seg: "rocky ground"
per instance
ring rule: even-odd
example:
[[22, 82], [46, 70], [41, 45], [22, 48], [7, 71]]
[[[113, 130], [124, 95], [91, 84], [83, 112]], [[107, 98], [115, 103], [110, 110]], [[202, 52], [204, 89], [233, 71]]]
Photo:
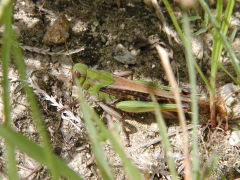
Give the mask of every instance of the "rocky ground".
[[[102, 69], [118, 75], [122, 73], [128, 74], [126, 78], [150, 80], [157, 83], [168, 85], [168, 80], [153, 44], [157, 43], [163, 46], [169, 53], [171, 64], [180, 87], [188, 87], [188, 73], [184, 56], [184, 49], [179, 40], [163, 5], [161, 11], [165, 18], [163, 22], [158, 12], [148, 1], [134, 0], [130, 1], [90, 0], [58, 0], [54, 1], [44, 0], [16, 0], [13, 19], [15, 29], [24, 54], [24, 60], [27, 65], [29, 78], [34, 89], [51, 139], [54, 152], [66, 161], [70, 167], [80, 174], [85, 179], [99, 179], [97, 169], [86, 133], [84, 124], [79, 111], [72, 80], [72, 68], [73, 64], [81, 62], [98, 69]], [[126, 127], [130, 140], [130, 147], [124, 147], [126, 153], [141, 170], [147, 179], [170, 179], [165, 156], [159, 138], [158, 128], [154, 117], [150, 112], [141, 114], [131, 114], [123, 117], [126, 122]], [[209, 179], [219, 179], [224, 176], [231, 180], [240, 176], [238, 135], [232, 133], [238, 126], [237, 121], [229, 122], [229, 129], [225, 130], [220, 126], [213, 131], [209, 127], [209, 116], [200, 116], [200, 124], [198, 129], [201, 167], [206, 167], [217, 155], [219, 159], [216, 168]], [[12, 115], [14, 128], [34, 141], [39, 143], [39, 137], [32, 119], [15, 67], [12, 64], [10, 73], [13, 114]], [[194, 54], [203, 72], [207, 75], [209, 70], [209, 57], [211, 49], [212, 37], [208, 32], [194, 37], [192, 45]], [[18, 152], [18, 168], [22, 179], [49, 179], [45, 168], [24, 154]], [[176, 161], [179, 175], [183, 173], [183, 154], [182, 135], [178, 120], [169, 118], [166, 121], [170, 138], [174, 151], [173, 155]], [[105, 145], [106, 155], [115, 172], [116, 179], [126, 179], [118, 157], [109, 144]], [[99, 107], [99, 102], [89, 96], [89, 101], [103, 119], [118, 121], [110, 116]], [[225, 73], [219, 72], [218, 87], [232, 81]], [[235, 9], [231, 28], [235, 27], [239, 28], [239, 12]], [[198, 77], [198, 89], [201, 96], [206, 94], [205, 86], [200, 77]], [[194, 32], [201, 28], [200, 22], [195, 20], [191, 27]], [[233, 43], [234, 51], [239, 51], [239, 33]], [[223, 62], [232, 73], [227, 56], [223, 53]], [[177, 4], [173, 4], [175, 14], [180, 18], [181, 12]], [[1, 160], [0, 164], [2, 177], [4, 177], [5, 162]], [[190, 119], [188, 121], [189, 130], [191, 128]], [[124, 134], [122, 138], [124, 143]]]

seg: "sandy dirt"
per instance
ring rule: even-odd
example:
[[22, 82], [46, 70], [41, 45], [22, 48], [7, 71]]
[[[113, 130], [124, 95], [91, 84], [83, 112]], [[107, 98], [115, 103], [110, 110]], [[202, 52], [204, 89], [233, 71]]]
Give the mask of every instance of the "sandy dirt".
[[[54, 152], [67, 162], [69, 166], [85, 179], [99, 179], [99, 173], [96, 166], [82, 117], [79, 111], [72, 79], [72, 65], [80, 62], [86, 64], [93, 68], [102, 69], [115, 74], [126, 73], [128, 79], [142, 79], [168, 85], [167, 77], [162, 66], [156, 50], [153, 46], [156, 42], [168, 51], [172, 67], [180, 87], [188, 87], [188, 73], [184, 56], [184, 49], [179, 40], [168, 16], [166, 9], [161, 4], [162, 12], [166, 21], [165, 27], [159, 19], [153, 7], [139, 0], [125, 1], [120, 1], [98, 0], [94, 1], [88, 0], [58, 0], [54, 1], [44, 0], [17, 0], [14, 7], [14, 24], [24, 55], [24, 59], [27, 66], [30, 81], [37, 96], [39, 105], [50, 136]], [[130, 147], [123, 146], [126, 153], [143, 173], [146, 179], [171, 179], [166, 160], [165, 154], [159, 141], [159, 131], [153, 114], [149, 113], [123, 115], [130, 140]], [[234, 144], [229, 141], [233, 131], [239, 127], [237, 121], [229, 122], [229, 129], [224, 131], [224, 126], [220, 126], [214, 130], [209, 129], [209, 115], [200, 115], [200, 124], [198, 129], [199, 141], [199, 155], [202, 171], [208, 166], [215, 157], [219, 157], [217, 164], [209, 179], [218, 179], [225, 177], [232, 179], [240, 177], [239, 148], [240, 144]], [[14, 65], [12, 65], [10, 73], [12, 102], [13, 111], [12, 116], [14, 129], [36, 142], [40, 142], [32, 117]], [[45, 167], [18, 151], [18, 168], [21, 179], [50, 179]], [[182, 133], [177, 119], [168, 118], [166, 122], [179, 175], [183, 175], [183, 154]], [[197, 61], [205, 74], [209, 73], [209, 59], [211, 48], [212, 38], [208, 32], [195, 37], [193, 41], [193, 51]], [[126, 179], [119, 158], [112, 149], [110, 144], [106, 142], [105, 149], [107, 158], [112, 166], [116, 179]], [[86, 94], [90, 103], [105, 121], [119, 121], [102, 110], [98, 101]], [[232, 81], [225, 73], [219, 72], [218, 87]], [[5, 162], [3, 158], [3, 140], [1, 140], [1, 156], [0, 167], [1, 177], [5, 178]], [[207, 94], [203, 81], [198, 76], [198, 93], [202, 96]], [[194, 21], [191, 28], [194, 32], [201, 27], [200, 21]], [[179, 19], [181, 15], [180, 8], [175, 3], [174, 11]], [[226, 54], [223, 54], [224, 64], [230, 64]], [[239, 51], [238, 47], [239, 39], [235, 44], [235, 51]], [[234, 15], [239, 22], [239, 17], [236, 9]], [[191, 130], [191, 125], [188, 114], [188, 126]], [[124, 144], [125, 138], [123, 133], [120, 134]], [[233, 71], [231, 66], [228, 66], [229, 71]]]

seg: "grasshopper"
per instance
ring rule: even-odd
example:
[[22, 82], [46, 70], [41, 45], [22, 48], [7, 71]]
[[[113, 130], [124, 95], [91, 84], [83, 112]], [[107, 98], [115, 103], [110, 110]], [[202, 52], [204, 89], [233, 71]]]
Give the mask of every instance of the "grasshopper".
[[[110, 103], [114, 99], [113, 95], [108, 94], [110, 91], [106, 91], [106, 89], [111, 89], [129, 91], [137, 92], [147, 94], [153, 94], [157, 96], [161, 99], [167, 99], [174, 102], [174, 95], [169, 91], [159, 88], [160, 85], [150, 84], [144, 81], [134, 81], [126, 79], [121, 77], [115, 76], [108, 72], [103, 70], [98, 70], [90, 68], [84, 64], [79, 63], [74, 65], [73, 70], [73, 74], [76, 81], [81, 85], [83, 89], [87, 90], [91, 94], [97, 96], [100, 100], [104, 100]], [[116, 104], [116, 108], [126, 112], [149, 112], [154, 111], [154, 105], [152, 102], [142, 101], [131, 101], [121, 101]], [[161, 111], [176, 111], [176, 105], [172, 103], [170, 104], [160, 104]], [[189, 97], [185, 95], [182, 95], [182, 101], [188, 103], [191, 101]], [[166, 89], [169, 87], [162, 87]]]
[[[98, 70], [90, 68], [87, 65], [78, 63], [74, 65], [73, 70], [73, 74], [77, 82], [86, 90], [91, 94], [98, 96], [99, 99], [105, 100], [109, 102], [113, 100], [114, 98], [112, 91], [113, 90], [136, 92], [146, 94], [152, 94], [159, 98], [157, 99], [165, 103], [160, 105], [161, 111], [170, 112], [176, 112], [176, 104], [172, 103], [166, 105], [166, 100], [174, 103], [174, 95], [169, 91], [169, 87], [158, 85], [151, 82], [139, 81], [135, 81], [116, 76], [106, 71], [102, 70]], [[240, 87], [230, 83], [221, 87], [217, 93], [218, 98], [216, 102], [217, 116], [217, 121], [220, 121], [220, 119], [225, 120], [227, 125], [228, 120], [240, 118], [239, 107], [240, 109], [240, 91]], [[115, 104], [116, 108], [126, 112], [149, 112], [154, 111], [154, 105], [152, 102], [142, 101], [129, 101], [121, 101]], [[204, 98], [198, 98], [198, 104], [200, 108], [200, 114], [209, 114], [209, 100], [203, 97]], [[186, 112], [190, 111], [189, 110], [189, 103], [191, 103], [191, 99], [186, 95], [181, 95], [181, 99], [183, 103], [183, 107]], [[235, 97], [232, 100], [233, 95]]]

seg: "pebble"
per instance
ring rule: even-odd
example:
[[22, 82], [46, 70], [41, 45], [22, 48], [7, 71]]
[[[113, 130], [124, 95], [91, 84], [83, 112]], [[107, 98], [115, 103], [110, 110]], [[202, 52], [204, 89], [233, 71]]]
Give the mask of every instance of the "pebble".
[[118, 44], [116, 47], [114, 59], [124, 64], [136, 64], [136, 57], [133, 55], [132, 54], [130, 51], [121, 44]]
[[157, 123], [152, 123], [149, 129], [154, 132], [159, 132], [159, 128]]
[[231, 135], [229, 139], [229, 143], [231, 146], [240, 147], [240, 131], [233, 131], [231, 134]]
[[87, 25], [83, 22], [80, 20], [79, 20], [75, 22], [72, 28], [72, 32], [77, 35], [82, 33], [83, 32], [87, 30]]
[[69, 31], [70, 27], [69, 22], [65, 16], [65, 15], [62, 14], [54, 21], [52, 25], [51, 25], [47, 28], [47, 32], [45, 34], [43, 38], [43, 43], [46, 44], [59, 44], [63, 43], [68, 39], [69, 35]]

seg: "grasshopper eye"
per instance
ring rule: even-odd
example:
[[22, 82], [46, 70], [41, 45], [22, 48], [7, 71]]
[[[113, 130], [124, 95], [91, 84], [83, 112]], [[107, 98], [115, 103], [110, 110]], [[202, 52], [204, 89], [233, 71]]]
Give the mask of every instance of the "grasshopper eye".
[[76, 71], [74, 71], [73, 74], [74, 78], [80, 78], [81, 76], [80, 72]]
[[73, 67], [73, 76], [74, 78], [78, 78], [85, 77], [87, 73], [88, 66], [84, 64], [78, 63], [77, 65], [76, 63]]

